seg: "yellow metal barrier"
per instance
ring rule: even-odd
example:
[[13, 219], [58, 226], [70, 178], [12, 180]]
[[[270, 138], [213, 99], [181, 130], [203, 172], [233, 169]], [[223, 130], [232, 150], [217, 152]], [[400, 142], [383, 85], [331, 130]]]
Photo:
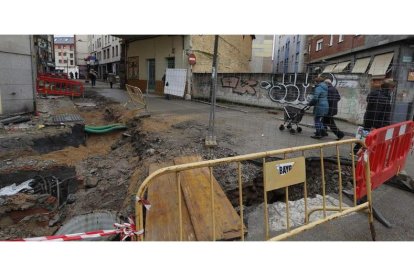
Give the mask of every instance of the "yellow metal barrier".
[[[368, 213], [368, 218], [372, 239], [375, 240], [375, 231], [373, 225], [373, 218], [369, 158], [366, 162], [365, 170], [367, 194], [367, 202], [357, 205], [356, 197], [355, 164], [354, 155], [351, 154], [353, 187], [354, 195], [352, 207], [343, 207], [342, 190], [341, 162], [339, 146], [348, 145], [350, 146], [348, 153], [353, 153], [354, 144], [359, 144], [363, 147], [366, 147], [361, 140], [355, 139], [346, 140], [294, 147], [250, 154], [212, 160], [191, 163], [166, 167], [156, 171], [147, 177], [141, 185], [137, 193], [137, 197], [141, 199], [144, 198], [145, 193], [156, 177], [170, 173], [175, 173], [178, 190], [178, 203], [179, 215], [178, 219], [180, 240], [183, 240], [183, 224], [181, 200], [181, 182], [180, 173], [184, 171], [208, 167], [210, 172], [211, 202], [213, 241], [216, 237], [215, 228], [215, 214], [213, 190], [213, 168], [219, 165], [233, 163], [237, 163], [238, 185], [239, 193], [240, 225], [241, 240], [244, 240], [243, 213], [242, 165], [242, 161], [262, 159], [263, 163], [264, 200], [265, 234], [266, 240], [276, 241], [288, 238], [323, 223], [351, 213], [366, 210]], [[319, 150], [320, 163], [322, 178], [322, 188], [323, 206], [308, 211], [307, 197], [308, 193], [306, 176], [302, 174], [305, 169], [305, 151], [314, 150]], [[269, 223], [267, 203], [267, 192], [277, 189], [285, 189], [286, 215], [287, 232], [271, 238], [269, 238]], [[339, 196], [339, 207], [326, 206], [326, 200], [324, 160], [324, 149], [335, 147], [338, 170]], [[289, 207], [288, 200], [289, 192], [288, 187], [294, 185], [303, 184], [304, 198], [304, 216], [305, 224], [292, 230], [289, 221]], [[144, 212], [143, 205], [137, 201], [136, 204], [136, 217], [137, 229], [145, 229], [144, 222]], [[323, 218], [309, 223], [309, 217], [313, 212], [319, 210], [323, 210]], [[266, 157], [274, 157], [278, 155], [283, 155], [284, 160], [270, 162], [266, 162]], [[287, 154], [292, 154], [294, 153], [301, 153], [300, 157], [286, 159]], [[291, 176], [284, 180], [280, 175], [287, 174], [292, 171]], [[335, 214], [327, 216], [326, 211], [336, 211]], [[279, 172], [280, 176], [276, 176], [274, 171], [275, 165]], [[145, 240], [142, 235], [139, 240]]]
[[128, 100], [124, 105], [125, 106], [129, 103], [131, 103], [136, 106], [138, 110], [141, 109], [145, 109], [147, 112], [147, 104], [144, 96], [140, 88], [126, 84], [126, 88], [128, 95], [129, 99]]

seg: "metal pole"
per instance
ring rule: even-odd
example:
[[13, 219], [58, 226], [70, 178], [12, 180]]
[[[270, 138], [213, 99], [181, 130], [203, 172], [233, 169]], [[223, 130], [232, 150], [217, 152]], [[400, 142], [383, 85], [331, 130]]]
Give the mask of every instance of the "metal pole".
[[213, 61], [212, 68], [212, 80], [210, 92], [210, 97], [211, 105], [209, 123], [209, 130], [208, 135], [206, 139], [206, 145], [209, 146], [215, 146], [217, 145], [216, 138], [214, 135], [214, 129], [215, 113], [216, 93], [217, 71], [217, 62], [218, 42], [219, 36], [215, 34], [214, 47]]

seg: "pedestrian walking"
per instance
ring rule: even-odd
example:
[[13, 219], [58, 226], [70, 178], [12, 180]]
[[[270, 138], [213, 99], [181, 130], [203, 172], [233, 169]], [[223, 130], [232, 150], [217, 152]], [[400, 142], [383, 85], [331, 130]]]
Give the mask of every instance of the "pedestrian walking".
[[391, 100], [391, 92], [395, 86], [393, 82], [386, 81], [381, 84], [381, 88], [370, 92], [367, 97], [367, 106], [366, 111], [364, 115], [364, 122], [363, 126], [365, 129], [380, 128], [386, 126], [390, 124]]
[[96, 81], [97, 75], [96, 73], [92, 68], [89, 73], [89, 74], [91, 81], [91, 85], [92, 87], [96, 86]]
[[332, 81], [329, 78], [324, 81], [327, 84], [328, 88], [328, 106], [329, 104], [328, 114], [323, 118], [323, 122], [324, 128], [322, 131], [321, 135], [324, 136], [328, 136], [327, 129], [329, 127], [333, 133], [337, 136], [337, 140], [341, 140], [344, 137], [344, 133], [338, 129], [338, 128], [333, 117], [337, 115], [338, 109], [338, 102], [339, 102], [341, 98], [339, 93], [337, 89], [332, 85]]
[[314, 94], [311, 100], [308, 105], [310, 106], [314, 106], [313, 112], [314, 116], [314, 121], [316, 132], [311, 138], [318, 139], [322, 139], [322, 131], [324, 128], [323, 122], [323, 118], [327, 115], [329, 110], [328, 97], [328, 87], [323, 78], [318, 76], [318, 77], [314, 79], [315, 85], [315, 89]]
[[108, 76], [108, 81], [110, 85], [110, 88], [113, 88], [113, 83], [117, 82], [116, 81], [116, 79], [115, 74], [111, 73], [109, 73]]
[[78, 72], [76, 70], [75, 75], [75, 79], [78, 79]]
[[74, 76], [73, 72], [70, 72], [70, 78], [73, 79], [74, 77]]
[[[166, 74], [165, 72], [162, 78], [162, 80], [164, 87], [164, 91], [165, 89], [165, 87], [168, 86], [168, 83], [166, 83]], [[168, 100], [170, 100], [170, 94], [167, 94], [163, 93], [165, 94], [165, 98]]]
[[[391, 93], [395, 86], [394, 82], [390, 81], [384, 81], [381, 85], [380, 89], [374, 90], [369, 93], [366, 99], [367, 103], [366, 111], [364, 115], [363, 124], [363, 130], [367, 133], [374, 129], [384, 127], [390, 125], [391, 101]], [[356, 155], [360, 147], [358, 143], [354, 148], [354, 152]]]

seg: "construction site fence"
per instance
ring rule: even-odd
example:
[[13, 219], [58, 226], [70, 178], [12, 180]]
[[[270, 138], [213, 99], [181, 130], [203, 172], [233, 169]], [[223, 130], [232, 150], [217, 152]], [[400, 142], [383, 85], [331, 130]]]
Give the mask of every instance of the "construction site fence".
[[[211, 234], [212, 240], [216, 240], [216, 221], [215, 199], [213, 191], [214, 168], [221, 165], [232, 165], [234, 173], [237, 177], [238, 185], [240, 225], [240, 237], [244, 242], [245, 236], [244, 222], [243, 187], [242, 175], [243, 169], [243, 161], [250, 161], [261, 162], [263, 167], [263, 185], [264, 219], [264, 240], [276, 241], [286, 239], [318, 225], [354, 212], [366, 210], [372, 237], [375, 241], [375, 233], [373, 225], [372, 200], [369, 164], [369, 159], [359, 158], [359, 162], [368, 162], [364, 167], [366, 183], [367, 199], [365, 203], [358, 204], [356, 194], [356, 173], [355, 168], [356, 160], [352, 152], [355, 145], [365, 148], [364, 142], [357, 139], [344, 140], [268, 151], [218, 159], [171, 166], [160, 169], [149, 175], [141, 185], [137, 193], [136, 210], [136, 217], [137, 229], [144, 229], [144, 235], [140, 237], [140, 241], [145, 239], [145, 233], [144, 212], [151, 212], [151, 210], [144, 210], [145, 197], [149, 187], [157, 181], [157, 177], [167, 174], [175, 174], [175, 183], [178, 193], [170, 196], [176, 196], [178, 204], [178, 215], [176, 222], [179, 228], [179, 236], [177, 240], [183, 240], [183, 209], [181, 199], [181, 175], [187, 171], [203, 168], [208, 168], [210, 175], [210, 187], [211, 193], [210, 197], [211, 207], [210, 214], [201, 214], [211, 216], [212, 233]], [[274, 236], [270, 236], [269, 225], [268, 200], [267, 195], [269, 191], [284, 189], [286, 208], [286, 226], [285, 231]], [[306, 165], [305, 157], [320, 157], [320, 167], [321, 187], [319, 187], [323, 202], [322, 206], [310, 208], [307, 205], [309, 184], [306, 178]], [[303, 217], [304, 225], [294, 228], [290, 225], [289, 202], [289, 188], [297, 185], [303, 186], [303, 197], [305, 207]], [[338, 205], [331, 206], [327, 200], [326, 188], [325, 157], [329, 154], [333, 155], [337, 167], [338, 179]], [[342, 168], [341, 161], [344, 156], [350, 157], [352, 166], [353, 204], [344, 205], [342, 194], [343, 189]], [[276, 166], [285, 166], [285, 176], [291, 180], [286, 182], [283, 178], [274, 179], [271, 174], [275, 174]], [[323, 218], [310, 222], [309, 216], [316, 211], [323, 211]], [[278, 161], [268, 161], [276, 158], [283, 159]], [[333, 213], [328, 215], [328, 211]]]
[[[236, 105], [246, 105], [270, 108], [281, 109], [287, 105], [302, 107], [308, 104], [313, 94], [314, 88], [314, 78], [319, 74], [313, 73], [219, 73], [216, 80], [216, 97], [218, 101]], [[338, 103], [338, 113], [336, 117], [356, 124], [362, 124], [367, 105], [367, 97], [370, 92], [379, 88], [384, 79], [376, 79], [368, 74], [355, 74], [343, 72], [339, 73], [324, 73], [320, 74], [324, 78], [330, 78], [342, 98]], [[397, 84], [390, 94], [390, 104], [391, 108], [389, 116], [392, 123], [413, 119], [414, 81], [392, 79]], [[194, 73], [191, 82], [191, 91], [193, 98], [210, 100], [212, 80], [211, 73]]]

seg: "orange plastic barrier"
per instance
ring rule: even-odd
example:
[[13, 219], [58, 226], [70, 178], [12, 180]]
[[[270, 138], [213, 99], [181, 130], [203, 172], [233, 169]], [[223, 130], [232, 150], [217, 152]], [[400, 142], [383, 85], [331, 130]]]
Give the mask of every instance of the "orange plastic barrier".
[[48, 95], [59, 95], [77, 97], [82, 96], [84, 92], [84, 86], [82, 82], [60, 78], [52, 77], [43, 75], [39, 75], [37, 79], [36, 84], [36, 89], [39, 94]]
[[367, 148], [359, 153], [359, 158], [356, 169], [356, 194], [358, 199], [359, 199], [366, 195], [366, 189], [364, 169], [364, 158], [369, 157], [369, 162], [370, 166], [372, 190], [376, 188], [399, 173], [405, 166], [407, 156], [413, 146], [414, 126], [414, 121], [406, 121], [385, 127], [373, 130], [368, 135], [365, 140]]

